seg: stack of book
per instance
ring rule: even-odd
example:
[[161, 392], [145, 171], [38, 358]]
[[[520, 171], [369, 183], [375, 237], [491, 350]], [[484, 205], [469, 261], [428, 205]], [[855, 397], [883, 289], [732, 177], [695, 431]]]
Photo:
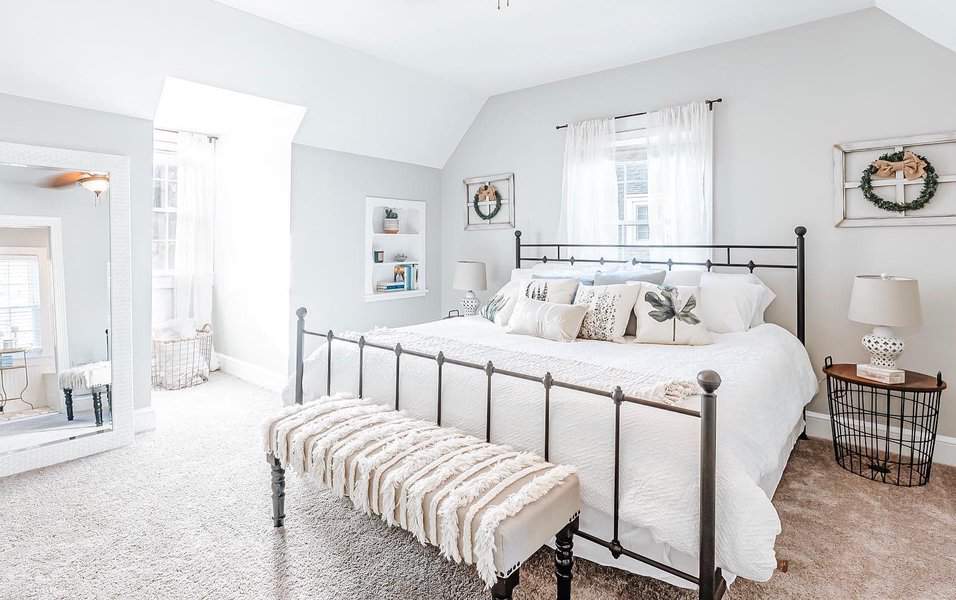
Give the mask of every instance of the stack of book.
[[376, 292], [381, 293], [386, 292], [403, 291], [406, 289], [403, 281], [392, 282], [388, 281], [379, 281], [376, 286]]
[[394, 276], [395, 280], [391, 281], [386, 280], [380, 281], [376, 284], [376, 292], [380, 293], [400, 291], [408, 291], [417, 289], [418, 270], [418, 264], [410, 262], [408, 263], [397, 263], [394, 269]]
[[903, 370], [878, 366], [870, 364], [857, 364], [857, 376], [886, 384], [901, 384], [905, 383], [905, 371]]

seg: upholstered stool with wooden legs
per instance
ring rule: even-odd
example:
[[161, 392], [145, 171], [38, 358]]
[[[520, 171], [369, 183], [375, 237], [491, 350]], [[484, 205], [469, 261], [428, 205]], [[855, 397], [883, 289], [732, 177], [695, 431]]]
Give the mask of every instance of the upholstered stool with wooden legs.
[[274, 526], [284, 526], [285, 470], [307, 474], [339, 496], [349, 498], [356, 510], [379, 516], [389, 524], [408, 530], [422, 543], [437, 546], [447, 559], [474, 565], [496, 600], [508, 600], [518, 583], [520, 566], [537, 550], [554, 539], [558, 599], [570, 599], [573, 537], [581, 507], [579, 480], [573, 468], [549, 463], [533, 454], [490, 443], [429, 422], [418, 420], [370, 401], [344, 396], [336, 396], [286, 408], [265, 424], [265, 448], [271, 469]]

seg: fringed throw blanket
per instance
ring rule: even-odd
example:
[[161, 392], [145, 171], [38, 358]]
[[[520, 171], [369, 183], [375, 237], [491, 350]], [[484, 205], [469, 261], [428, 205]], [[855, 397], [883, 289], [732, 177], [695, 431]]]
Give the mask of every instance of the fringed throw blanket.
[[546, 495], [574, 472], [572, 467], [553, 465], [534, 455], [491, 444], [451, 429], [412, 418], [369, 401], [341, 394], [286, 408], [264, 424], [264, 450], [274, 455], [285, 468], [309, 476], [340, 497], [349, 497], [356, 509], [380, 516], [388, 525], [399, 526], [413, 533], [420, 542], [438, 546], [446, 558], [475, 565], [483, 581], [490, 587], [496, 582], [495, 538], [498, 525]]

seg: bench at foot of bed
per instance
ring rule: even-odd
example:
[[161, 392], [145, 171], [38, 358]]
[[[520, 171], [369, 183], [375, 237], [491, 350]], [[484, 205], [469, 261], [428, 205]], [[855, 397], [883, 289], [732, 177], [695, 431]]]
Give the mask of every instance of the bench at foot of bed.
[[574, 533], [581, 507], [579, 480], [572, 468], [548, 463], [538, 456], [489, 443], [448, 428], [442, 428], [358, 398], [327, 397], [311, 403], [286, 408], [266, 425], [266, 448], [270, 465], [274, 525], [281, 528], [285, 521], [285, 470], [309, 475], [338, 495], [349, 498], [356, 510], [375, 515], [412, 533], [420, 542], [436, 546], [447, 559], [474, 565], [496, 600], [509, 600], [519, 581], [520, 566], [543, 545], [554, 540], [558, 600], [570, 600]]

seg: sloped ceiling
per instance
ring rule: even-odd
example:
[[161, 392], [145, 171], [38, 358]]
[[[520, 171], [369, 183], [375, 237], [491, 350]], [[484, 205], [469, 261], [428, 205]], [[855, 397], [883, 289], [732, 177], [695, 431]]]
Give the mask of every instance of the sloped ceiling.
[[294, 141], [314, 146], [441, 168], [485, 101], [481, 94], [441, 80], [293, 30], [208, 0], [96, 0], [82, 1], [40, 0], [0, 0], [0, 92], [153, 120], [166, 76], [170, 76], [305, 107], [309, 109]]
[[956, 1], [952, 0], [877, 0], [876, 4], [881, 9], [906, 25], [951, 50], [956, 51]]

